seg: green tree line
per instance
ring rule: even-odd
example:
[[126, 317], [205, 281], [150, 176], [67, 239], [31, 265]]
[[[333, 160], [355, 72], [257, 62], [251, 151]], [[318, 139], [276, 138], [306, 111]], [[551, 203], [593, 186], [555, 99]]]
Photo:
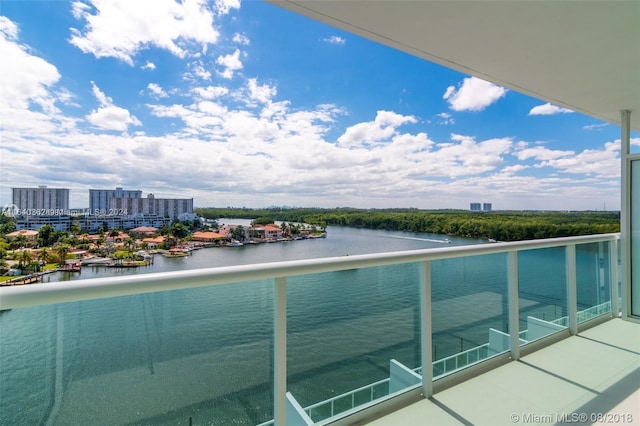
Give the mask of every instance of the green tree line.
[[211, 219], [226, 217], [253, 219], [267, 217], [282, 221], [301, 222], [325, 227], [328, 225], [441, 234], [471, 238], [483, 238], [504, 241], [513, 241], [620, 232], [620, 212], [572, 211], [565, 212], [555, 211], [510, 211], [474, 212], [459, 210], [378, 209], [364, 209], [342, 208], [331, 209], [313, 208], [299, 208], [287, 209], [275, 208], [259, 209], [237, 208], [200, 208], [195, 211], [200, 216]]

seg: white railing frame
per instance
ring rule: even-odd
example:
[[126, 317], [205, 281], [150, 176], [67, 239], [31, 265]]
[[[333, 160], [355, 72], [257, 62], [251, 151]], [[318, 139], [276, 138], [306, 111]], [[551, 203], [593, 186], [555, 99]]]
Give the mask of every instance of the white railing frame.
[[[433, 362], [431, 372], [435, 369], [436, 364], [443, 364], [442, 374], [431, 376], [435, 380], [481, 362], [493, 355], [488, 355], [489, 342], [466, 350], [440, 359]], [[378, 381], [313, 404], [304, 408], [308, 415], [313, 418], [311, 410], [330, 404], [330, 409], [331, 417], [352, 409], [356, 407], [355, 402], [355, 394], [367, 390], [369, 391], [369, 403], [375, 400], [374, 395], [374, 391], [375, 387], [390, 381], [389, 377]], [[577, 316], [579, 322], [587, 321], [601, 315], [611, 312], [611, 302], [606, 302], [599, 305], [593, 306], [578, 312]], [[351, 395], [351, 406], [340, 412], [336, 413], [334, 402], [344, 399]], [[566, 327], [564, 323], [568, 322], [566, 317], [561, 317], [548, 322]], [[518, 346], [524, 343], [530, 343], [523, 336], [527, 333], [526, 329], [519, 332], [519, 341]], [[412, 370], [416, 373], [422, 375], [423, 371], [422, 367], [417, 367]], [[454, 361], [454, 366], [451, 370], [446, 368], [447, 363], [452, 360]], [[476, 353], [476, 360], [470, 361], [469, 355]], [[483, 357], [479, 356], [483, 349], [487, 352], [487, 356]], [[462, 356], [465, 360], [461, 366], [458, 361]]]
[[614, 233], [585, 236], [475, 245], [347, 256], [234, 266], [134, 275], [52, 283], [0, 287], [0, 310], [130, 295], [172, 290], [184, 289], [293, 276], [405, 263], [414, 263], [435, 260], [565, 246], [572, 244], [585, 244], [619, 239], [621, 234]]
[[[261, 280], [275, 280], [274, 349], [274, 416], [276, 425], [286, 425], [286, 285], [286, 277], [405, 263], [421, 263], [421, 312], [423, 327], [421, 332], [422, 358], [423, 365], [433, 365], [431, 354], [431, 293], [430, 262], [435, 260], [502, 253], [508, 254], [510, 330], [517, 330], [518, 295], [517, 290], [517, 251], [557, 247], [566, 247], [569, 328], [573, 334], [577, 333], [575, 250], [576, 245], [603, 242], [610, 242], [610, 256], [616, 256], [612, 249], [621, 234], [602, 234], [596, 235], [515, 242], [452, 247], [314, 259], [169, 272], [144, 274], [53, 283], [0, 287], [0, 310], [157, 292]], [[427, 398], [433, 394], [433, 369], [429, 368], [423, 384], [423, 393]], [[511, 354], [516, 360], [519, 355], [519, 333], [511, 333], [515, 336], [511, 341]], [[610, 285], [617, 287], [617, 280]]]

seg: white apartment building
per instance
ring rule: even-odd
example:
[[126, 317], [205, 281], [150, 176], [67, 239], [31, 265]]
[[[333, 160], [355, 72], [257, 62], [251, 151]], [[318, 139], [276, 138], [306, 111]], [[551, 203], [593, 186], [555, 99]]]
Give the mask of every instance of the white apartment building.
[[67, 211], [69, 208], [69, 189], [63, 188], [49, 188], [46, 186], [39, 186], [36, 188], [12, 188], [13, 196], [13, 203], [20, 211], [31, 210], [58, 211]]
[[113, 212], [118, 215], [155, 215], [161, 218], [178, 219], [186, 214], [193, 214], [193, 198], [183, 199], [155, 198], [154, 194], [150, 194], [145, 198], [138, 198], [114, 197], [110, 198], [109, 204], [107, 210]]
[[142, 198], [142, 190], [125, 190], [120, 187], [116, 187], [115, 190], [99, 189], [89, 189], [89, 208], [93, 215], [98, 212], [108, 213], [110, 198]]

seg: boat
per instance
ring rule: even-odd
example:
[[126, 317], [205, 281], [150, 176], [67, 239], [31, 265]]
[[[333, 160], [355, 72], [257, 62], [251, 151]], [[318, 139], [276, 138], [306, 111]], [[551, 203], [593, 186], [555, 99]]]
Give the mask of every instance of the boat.
[[162, 256], [170, 258], [179, 257], [185, 257], [189, 256], [189, 252], [182, 250], [184, 249], [179, 249], [173, 248], [175, 249], [171, 249], [167, 252], [162, 253]]
[[59, 271], [66, 272], [81, 272], [81, 263], [79, 262], [67, 262], [69, 263], [65, 263], [63, 267], [59, 268]]
[[88, 258], [81, 261], [81, 265], [86, 266], [108, 265], [112, 263], [113, 260], [111, 258], [107, 258], [91, 257], [93, 258]]

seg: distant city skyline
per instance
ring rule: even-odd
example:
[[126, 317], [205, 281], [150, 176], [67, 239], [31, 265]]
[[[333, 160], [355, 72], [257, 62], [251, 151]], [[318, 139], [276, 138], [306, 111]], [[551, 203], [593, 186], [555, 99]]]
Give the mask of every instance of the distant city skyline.
[[[487, 199], [500, 210], [620, 210], [620, 126], [603, 122], [390, 49], [262, 2], [220, 1], [80, 1], [28, 2], [0, 0], [0, 53], [4, 59], [0, 79], [0, 205], [12, 203], [12, 188], [46, 186], [71, 189], [69, 206], [86, 207], [89, 188], [136, 188], [168, 198], [193, 198], [195, 207], [265, 207], [269, 206], [452, 209], [468, 210], [470, 202]], [[640, 153], [640, 134], [632, 133], [632, 150]]]

